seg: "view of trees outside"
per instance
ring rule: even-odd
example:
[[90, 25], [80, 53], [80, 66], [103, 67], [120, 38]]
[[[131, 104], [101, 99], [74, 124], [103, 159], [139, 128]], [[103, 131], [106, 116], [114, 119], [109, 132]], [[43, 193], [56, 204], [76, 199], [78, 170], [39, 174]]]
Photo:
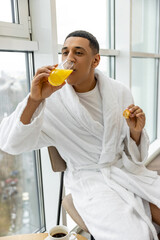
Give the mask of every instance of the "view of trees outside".
[[[36, 172], [35, 159], [34, 152], [30, 152], [22, 154], [15, 156], [8, 154], [0, 150], [0, 236], [24, 233], [28, 233], [36, 231], [40, 226], [38, 194]], [[0, 123], [3, 118], [8, 116], [13, 112], [17, 105], [27, 94], [29, 89], [26, 70], [27, 72], [26, 65], [26, 53], [4, 52], [0, 52]]]

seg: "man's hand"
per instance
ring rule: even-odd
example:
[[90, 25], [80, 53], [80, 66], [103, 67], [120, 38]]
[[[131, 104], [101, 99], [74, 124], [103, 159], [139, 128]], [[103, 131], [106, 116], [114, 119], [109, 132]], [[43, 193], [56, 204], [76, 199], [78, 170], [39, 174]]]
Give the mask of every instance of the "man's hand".
[[58, 90], [64, 86], [66, 84], [64, 83], [59, 86], [53, 86], [48, 82], [48, 78], [52, 70], [54, 70], [57, 65], [52, 66], [54, 67], [50, 66], [43, 67], [39, 69], [38, 69], [34, 77], [32, 82], [30, 96], [29, 96], [27, 104], [20, 118], [20, 121], [24, 124], [29, 124], [33, 115], [33, 114], [40, 104], [44, 99], [49, 97], [52, 93]]
[[64, 86], [65, 85], [65, 81], [62, 85], [58, 86], [53, 86], [48, 82], [48, 78], [51, 72], [51, 71], [55, 69], [57, 65], [53, 65], [55, 66], [46, 66], [38, 69], [34, 77], [32, 82], [31, 89], [30, 98], [34, 101], [40, 102], [46, 98], [47, 98], [54, 92], [58, 90]]
[[128, 119], [126, 119], [128, 125], [130, 129], [130, 134], [132, 138], [136, 143], [138, 145], [140, 141], [141, 132], [145, 125], [145, 115], [143, 111], [139, 106], [134, 106], [136, 105], [131, 104], [128, 108], [131, 114], [130, 115]]

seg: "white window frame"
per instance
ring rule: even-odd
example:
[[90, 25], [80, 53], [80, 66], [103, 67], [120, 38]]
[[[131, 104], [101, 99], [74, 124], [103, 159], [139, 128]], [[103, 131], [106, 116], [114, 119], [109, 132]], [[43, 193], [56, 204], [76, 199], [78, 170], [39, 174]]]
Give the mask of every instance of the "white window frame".
[[24, 39], [19, 38], [7, 37], [0, 36], [0, 50], [17, 51], [37, 51], [38, 49], [38, 42], [36, 41], [31, 41]]
[[[115, 57], [119, 55], [120, 51], [119, 50], [111, 49], [100, 49], [99, 53], [100, 53], [101, 56], [111, 57]], [[63, 46], [62, 44], [58, 44], [58, 53], [61, 53], [61, 50]]]
[[[0, 51], [4, 51], [23, 52], [27, 52], [29, 53], [38, 51], [39, 47], [37, 41], [32, 41], [30, 36], [31, 32], [31, 19], [29, 15], [28, 0], [18, 0], [19, 24], [11, 23], [0, 21]], [[41, 219], [40, 218], [41, 224], [41, 229], [38, 230], [42, 232], [45, 231], [45, 218], [43, 202], [43, 190], [42, 185], [41, 178], [38, 177], [37, 179], [38, 189], [36, 190], [40, 189], [40, 191], [38, 191], [38, 195], [40, 203], [40, 207]], [[42, 169], [41, 171], [40, 158], [39, 151], [35, 151], [35, 156], [37, 164], [36, 173], [37, 175], [41, 174]], [[28, 57], [29, 58], [29, 62], [32, 64], [33, 59], [30, 53]], [[31, 72], [33, 69], [28, 73], [30, 74], [29, 79], [33, 78], [33, 72]], [[36, 229], [35, 227], [35, 231], [37, 231]]]
[[0, 21], [0, 35], [3, 36], [10, 36], [14, 37], [30, 39], [30, 28], [29, 24], [30, 22], [28, 10], [28, 1], [26, 0], [18, 0], [18, 6], [19, 18], [20, 22], [19, 24], [15, 23], [11, 23]]
[[[145, 53], [133, 52], [132, 49], [132, 0], [128, 1], [124, 0], [119, 0], [117, 1], [116, 2], [116, 8], [115, 6], [116, 12], [116, 47], [121, 50], [120, 51], [120, 55], [116, 58], [116, 79], [119, 80], [125, 84], [130, 89], [131, 85], [132, 57], [143, 57], [156, 59], [160, 59], [160, 54]], [[157, 139], [151, 144], [150, 145], [148, 158], [146, 162], [146, 166], [148, 164], [156, 157], [160, 154], [160, 124], [157, 124]], [[160, 104], [160, 87], [159, 85], [158, 94], [158, 107]], [[158, 114], [157, 123], [160, 123], [160, 110], [158, 110]], [[119, 26], [123, 26], [124, 27], [119, 27]], [[125, 4], [125, 8], [123, 7]]]
[[[147, 165], [155, 159], [160, 153], [160, 125], [158, 124], [160, 120], [160, 112], [157, 105], [158, 116], [157, 117], [157, 138], [150, 144], [149, 151], [148, 160], [147, 158], [146, 165]], [[142, 52], [138, 52], [132, 51], [132, 47], [131, 48], [130, 56], [131, 60], [130, 60], [132, 63], [132, 58], [137, 58], [152, 59], [160, 61], [160, 54], [150, 53]], [[132, 36], [132, 4], [133, 0], [131, 0], [130, 5], [131, 3], [130, 10], [130, 35]], [[160, 80], [160, 76], [157, 76], [159, 81], [158, 84], [158, 95], [157, 103], [159, 106], [160, 102], [160, 88], [159, 84]], [[158, 12], [157, 17], [157, 21], [159, 21], [159, 4], [157, 10]], [[157, 41], [157, 45], [156, 48], [159, 49], [158, 40], [160, 36], [156, 36], [158, 37]], [[158, 31], [157, 29], [158, 33], [160, 29], [160, 25], [158, 23]], [[132, 46], [132, 38], [130, 40], [130, 45]], [[132, 74], [130, 74], [130, 84], [132, 80], [131, 77]], [[130, 67], [130, 73], [132, 70], [132, 64]], [[159, 62], [157, 66], [159, 72]]]

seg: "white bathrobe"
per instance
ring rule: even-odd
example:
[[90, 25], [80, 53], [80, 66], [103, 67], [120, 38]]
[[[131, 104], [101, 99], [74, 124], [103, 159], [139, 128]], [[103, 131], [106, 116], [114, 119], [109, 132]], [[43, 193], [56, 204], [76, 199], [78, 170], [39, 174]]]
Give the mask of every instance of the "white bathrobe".
[[157, 233], [151, 221], [151, 217], [148, 202], [151, 202], [160, 208], [160, 178], [155, 171], [150, 171], [145, 168], [144, 164], [147, 158], [149, 139], [144, 129], [142, 132], [141, 141], [138, 147], [130, 137], [130, 132], [126, 122], [122, 115], [124, 109], [134, 102], [130, 92], [124, 85], [117, 81], [110, 79], [103, 75], [100, 71], [96, 70], [95, 74], [102, 99], [103, 113], [103, 125], [93, 119], [88, 111], [80, 102], [78, 96], [72, 87], [67, 84], [60, 90], [53, 94], [41, 104], [34, 114], [31, 123], [27, 125], [23, 125], [20, 121], [20, 117], [27, 103], [27, 98], [17, 106], [17, 109], [8, 117], [3, 120], [0, 126], [0, 148], [5, 151], [11, 154], [17, 154], [46, 146], [54, 145], [65, 160], [67, 164], [67, 169], [65, 175], [65, 184], [71, 191], [74, 203], [79, 213], [82, 217], [88, 228], [96, 240], [157, 240]]

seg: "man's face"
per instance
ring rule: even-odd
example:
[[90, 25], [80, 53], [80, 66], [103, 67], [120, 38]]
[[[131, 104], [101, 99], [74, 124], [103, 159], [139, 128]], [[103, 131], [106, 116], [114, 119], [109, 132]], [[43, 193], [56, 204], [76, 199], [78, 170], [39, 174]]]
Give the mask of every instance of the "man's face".
[[89, 40], [81, 37], [68, 37], [64, 43], [62, 50], [62, 62], [66, 59], [70, 60], [74, 62], [74, 70], [67, 80], [68, 84], [69, 84], [75, 87], [75, 90], [81, 88], [82, 85], [84, 89], [87, 84], [88, 86], [89, 81], [93, 81], [94, 74], [94, 70], [96, 66], [95, 61], [95, 56], [96, 56], [89, 45]]

